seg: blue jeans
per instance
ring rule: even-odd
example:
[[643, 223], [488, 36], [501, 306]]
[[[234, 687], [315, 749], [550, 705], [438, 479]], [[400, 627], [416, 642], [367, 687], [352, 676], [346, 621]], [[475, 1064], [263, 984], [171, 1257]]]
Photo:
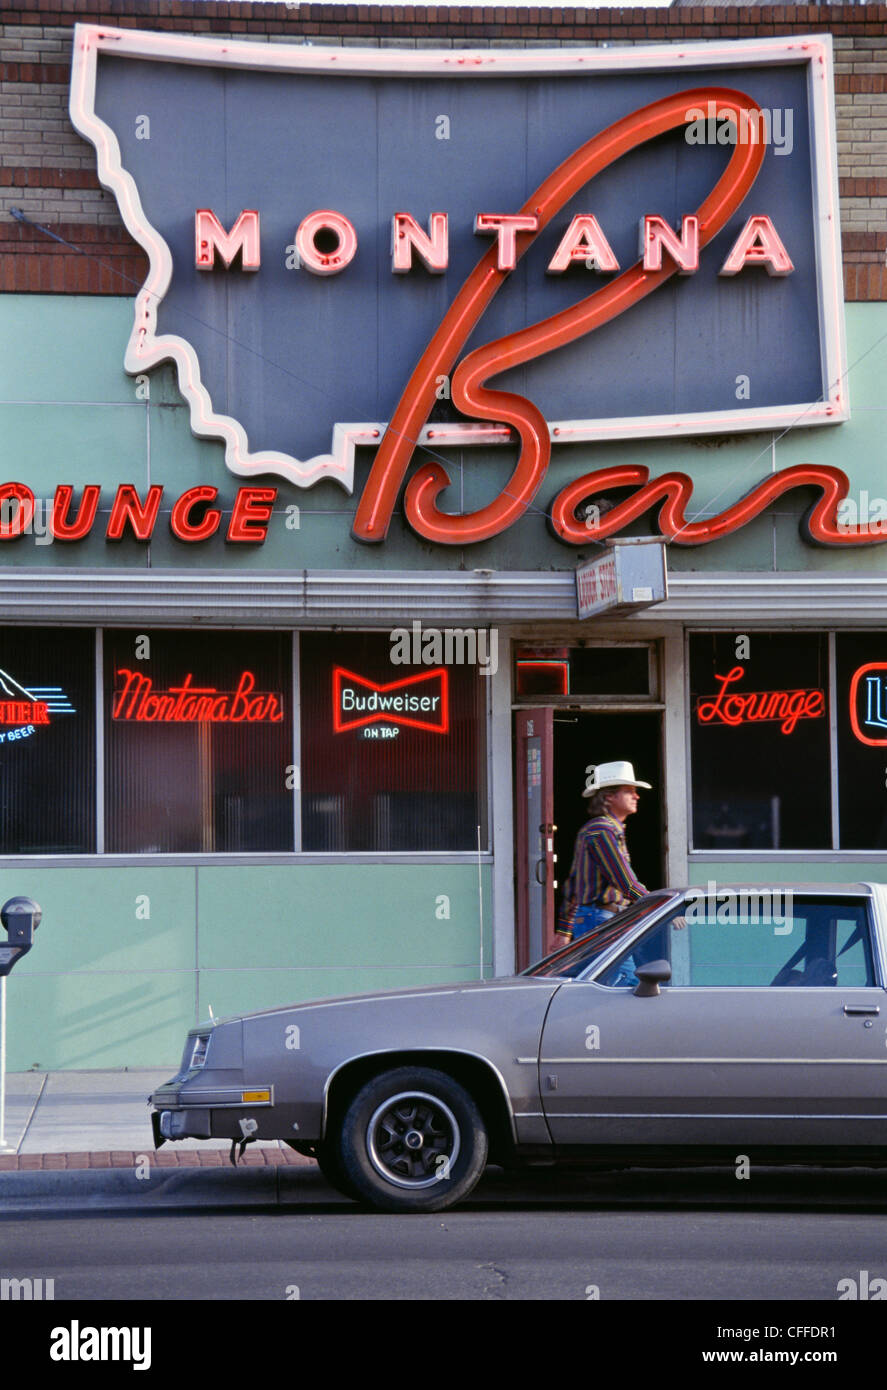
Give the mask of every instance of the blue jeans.
[[592, 905], [581, 906], [577, 911], [573, 927], [573, 941], [578, 940], [592, 931], [602, 923], [615, 915], [612, 911]]
[[[574, 942], [588, 934], [605, 921], [616, 915], [613, 911], [589, 905], [578, 908], [573, 929]], [[634, 959], [632, 954], [621, 961], [616, 978], [607, 981], [611, 987], [628, 987], [633, 988], [639, 984], [639, 980], [634, 971]]]
[[635, 963], [633, 955], [628, 955], [620, 962], [617, 977], [606, 982], [612, 987], [636, 987], [640, 982], [638, 977], [634, 972]]

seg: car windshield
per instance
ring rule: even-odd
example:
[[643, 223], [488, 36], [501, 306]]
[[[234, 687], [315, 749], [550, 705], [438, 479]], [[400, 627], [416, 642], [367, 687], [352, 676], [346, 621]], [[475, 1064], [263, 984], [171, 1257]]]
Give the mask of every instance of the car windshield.
[[559, 949], [520, 973], [527, 976], [575, 978], [587, 969], [597, 957], [602, 955], [627, 932], [663, 908], [673, 897], [673, 893], [659, 892], [649, 894], [614, 917], [607, 920], [577, 941]]

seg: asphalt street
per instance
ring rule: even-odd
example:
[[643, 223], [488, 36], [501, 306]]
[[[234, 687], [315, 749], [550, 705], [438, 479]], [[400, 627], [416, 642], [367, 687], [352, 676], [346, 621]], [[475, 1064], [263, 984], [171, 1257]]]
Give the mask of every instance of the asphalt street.
[[372, 1214], [334, 1193], [315, 1170], [167, 1173], [162, 1187], [141, 1197], [126, 1185], [130, 1174], [110, 1174], [118, 1189], [90, 1195], [87, 1174], [17, 1174], [6, 1179], [5, 1197], [15, 1180], [21, 1197], [4, 1201], [0, 1224], [3, 1273], [53, 1279], [55, 1300], [618, 1300], [813, 1300], [837, 1303], [841, 1281], [887, 1277], [887, 1174], [863, 1170], [761, 1170], [739, 1183], [728, 1170], [555, 1174], [545, 1170], [516, 1178], [493, 1169], [463, 1206], [440, 1214], [408, 1217]]

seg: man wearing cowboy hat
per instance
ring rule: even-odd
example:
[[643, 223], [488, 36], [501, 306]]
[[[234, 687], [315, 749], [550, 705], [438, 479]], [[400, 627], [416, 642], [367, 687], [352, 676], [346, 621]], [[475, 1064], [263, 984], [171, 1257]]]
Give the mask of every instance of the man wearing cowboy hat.
[[638, 788], [651, 789], [650, 784], [636, 779], [631, 762], [616, 761], [588, 767], [584, 797], [589, 798], [589, 818], [578, 833], [571, 872], [565, 884], [561, 914], [556, 931], [567, 941], [584, 936], [605, 920], [645, 895], [647, 890], [637, 879], [632, 870], [625, 839], [625, 820], [638, 809]]

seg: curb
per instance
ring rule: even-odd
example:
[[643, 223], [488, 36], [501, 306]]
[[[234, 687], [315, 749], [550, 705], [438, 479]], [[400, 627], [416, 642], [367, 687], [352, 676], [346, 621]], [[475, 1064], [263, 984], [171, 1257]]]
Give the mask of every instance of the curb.
[[0, 1173], [0, 1207], [6, 1220], [31, 1213], [60, 1214], [74, 1218], [84, 1211], [111, 1210], [145, 1211], [178, 1208], [264, 1206], [326, 1204], [329, 1200], [347, 1202], [320, 1180], [316, 1164], [252, 1166], [241, 1170], [202, 1167], [153, 1169], [140, 1173], [135, 1167], [70, 1170], [36, 1170]]

